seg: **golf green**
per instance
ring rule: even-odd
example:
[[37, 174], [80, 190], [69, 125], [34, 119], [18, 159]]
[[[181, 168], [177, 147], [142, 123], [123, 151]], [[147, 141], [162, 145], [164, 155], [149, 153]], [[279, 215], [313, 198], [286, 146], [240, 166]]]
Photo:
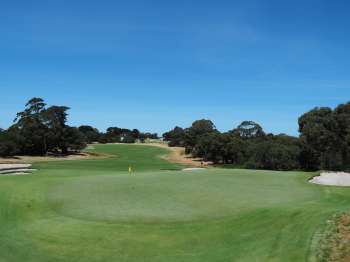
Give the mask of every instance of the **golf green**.
[[[346, 211], [350, 208], [350, 189], [309, 184], [306, 180], [314, 174], [299, 172], [282, 172], [212, 168], [204, 170], [182, 171], [182, 166], [165, 161], [160, 156], [167, 154], [167, 150], [158, 147], [137, 145], [95, 145], [89, 150], [112, 155], [104, 159], [50, 162], [34, 164], [38, 171], [33, 176], [0, 176], [0, 261], [29, 262], [72, 261], [147, 261], [151, 262], [164, 261], [199, 261], [312, 261], [317, 250], [317, 240], [328, 219], [335, 213]], [[130, 165], [134, 168], [132, 174], [127, 173]]]

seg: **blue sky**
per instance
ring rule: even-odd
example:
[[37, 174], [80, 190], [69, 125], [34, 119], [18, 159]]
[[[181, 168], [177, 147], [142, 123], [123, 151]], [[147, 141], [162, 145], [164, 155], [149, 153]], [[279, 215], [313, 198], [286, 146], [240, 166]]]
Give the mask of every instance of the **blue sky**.
[[177, 125], [187, 127], [194, 119], [210, 118], [220, 131], [231, 129], [244, 120], [253, 120], [259, 122], [267, 132], [297, 134], [297, 118], [304, 112], [316, 106], [333, 106], [350, 100], [350, 33], [350, 2], [339, 0], [280, 1], [275, 0], [215, 1], [198, 0], [154, 1], [90, 1], [86, 0], [54, 1], [31, 1], [1, 0], [0, 8], [0, 127], [8, 127], [17, 112], [21, 110], [28, 99], [35, 96], [43, 97], [49, 104], [67, 105], [71, 107], [69, 120], [71, 125], [90, 124], [102, 130], [111, 125], [161, 133]]

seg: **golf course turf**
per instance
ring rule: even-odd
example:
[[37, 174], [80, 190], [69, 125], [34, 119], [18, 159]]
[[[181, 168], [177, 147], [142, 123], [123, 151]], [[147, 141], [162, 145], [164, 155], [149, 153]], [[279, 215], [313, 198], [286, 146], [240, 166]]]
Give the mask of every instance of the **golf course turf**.
[[[112, 155], [104, 159], [49, 162], [35, 164], [36, 174], [25, 176], [0, 176], [0, 262], [83, 261], [95, 262], [126, 261], [172, 262], [237, 261], [316, 261], [319, 234], [333, 214], [348, 211], [350, 204], [350, 189], [316, 185], [307, 182], [312, 173], [263, 171], [213, 168], [193, 171], [181, 171], [183, 166], [165, 161], [159, 157], [167, 153], [167, 149], [137, 145], [94, 145], [90, 151]], [[128, 165], [133, 166], [133, 174], [128, 174]]]

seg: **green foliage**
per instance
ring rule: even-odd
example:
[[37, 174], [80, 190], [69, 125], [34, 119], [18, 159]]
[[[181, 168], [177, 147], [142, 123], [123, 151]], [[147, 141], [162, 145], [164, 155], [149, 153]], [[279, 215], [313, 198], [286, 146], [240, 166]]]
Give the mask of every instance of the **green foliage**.
[[87, 143], [91, 143], [96, 142], [100, 139], [100, 134], [99, 130], [91, 126], [85, 125], [83, 125], [79, 127], [79, 131], [83, 134], [84, 134], [85, 138]]
[[234, 134], [238, 134], [241, 138], [245, 139], [249, 139], [266, 136], [261, 126], [255, 122], [253, 121], [243, 121], [237, 128], [231, 131]]
[[143, 143], [148, 140], [151, 140], [158, 139], [158, 134], [156, 133], [148, 133], [150, 132], [143, 133], [141, 132], [138, 137], [134, 137], [136, 138], [135, 142], [137, 140], [141, 142], [142, 143]]
[[74, 127], [65, 127], [63, 131], [59, 146], [64, 154], [68, 153], [68, 150], [79, 151], [85, 148], [86, 146], [86, 140], [84, 136], [79, 130], [78, 128]]
[[284, 137], [282, 140], [277, 137], [259, 143], [251, 144], [248, 149], [249, 153], [249, 158], [246, 164], [247, 168], [258, 169], [281, 170], [296, 170], [300, 168], [299, 162], [300, 148], [297, 143], [293, 144], [292, 142], [295, 138], [290, 138]]
[[[189, 128], [176, 127], [172, 130], [163, 134], [164, 140], [169, 142], [168, 146], [182, 146], [195, 157], [201, 157], [216, 164], [231, 164], [253, 168], [262, 169], [288, 170], [295, 169], [316, 170], [320, 169], [335, 170], [350, 170], [350, 103], [338, 105], [334, 110], [327, 107], [315, 108], [301, 116], [298, 121], [300, 134], [299, 139], [282, 135], [266, 134], [261, 126], [253, 121], [244, 121], [236, 128], [226, 133], [219, 132], [212, 121], [205, 119], [194, 121]], [[18, 113], [13, 126], [6, 130], [6, 138], [0, 136], [1, 150], [0, 155], [11, 155], [18, 153], [29, 155], [44, 155], [50, 152], [60, 152], [65, 154], [70, 150], [81, 150], [88, 143], [96, 142], [105, 143], [134, 143], [138, 141], [143, 142], [147, 139], [157, 139], [159, 135], [150, 133], [143, 133], [136, 129], [130, 129], [115, 127], [108, 128], [105, 133], [100, 133], [97, 129], [90, 126], [81, 126], [77, 129], [66, 125], [69, 108], [64, 106], [55, 106], [47, 107], [43, 99], [39, 98], [32, 98], [26, 105], [24, 111]]]
[[200, 136], [199, 137], [192, 151], [193, 156], [197, 157], [201, 157], [206, 161], [211, 161], [215, 163], [221, 162], [223, 159], [223, 154], [224, 142], [222, 138], [222, 135], [217, 131], [214, 131], [207, 133]]
[[187, 128], [185, 131], [184, 141], [183, 142], [186, 149], [186, 152], [192, 152], [193, 149], [198, 142], [201, 137], [212, 132], [216, 132], [216, 128], [215, 126], [211, 120], [202, 119], [200, 120], [194, 121], [191, 126], [191, 127]]
[[185, 132], [186, 131], [182, 128], [177, 126], [172, 130], [170, 130], [170, 131], [163, 134], [163, 138], [165, 141], [169, 141], [168, 145], [171, 147], [176, 146], [184, 146]]
[[350, 132], [350, 103], [340, 105], [333, 110], [329, 108], [316, 108], [306, 113], [299, 118], [299, 122], [300, 140], [302, 145], [301, 162], [303, 167], [307, 169], [343, 170], [350, 166], [350, 146], [349, 142]]
[[87, 143], [97, 142], [106, 143], [112, 143], [116, 142], [125, 143], [134, 143], [137, 139], [142, 142], [146, 139], [151, 138], [155, 139], [158, 138], [157, 133], [142, 133], [136, 129], [131, 130], [122, 128], [114, 127], [108, 128], [106, 133], [101, 133], [94, 127], [83, 125], [78, 128], [67, 126], [67, 120], [69, 108], [64, 106], [47, 106], [43, 99], [39, 98], [32, 98], [26, 105], [24, 111], [18, 113], [13, 125], [7, 130], [0, 130], [0, 156], [10, 156], [15, 154], [32, 155], [44, 155], [49, 152], [66, 154], [70, 151], [79, 151], [86, 147]]
[[168, 132], [163, 135], [164, 139], [170, 141], [171, 145], [185, 145], [186, 151], [196, 157], [200, 157], [204, 160], [213, 162], [215, 164], [231, 164], [237, 166], [244, 166], [248, 168], [261, 169], [288, 170], [299, 169], [300, 144], [298, 138], [282, 135], [275, 136], [271, 134], [266, 135], [261, 126], [253, 121], [244, 121], [235, 129], [226, 133], [220, 133], [210, 120], [198, 120], [193, 123], [191, 127], [184, 130], [178, 127]]
[[7, 157], [16, 155], [18, 153], [18, 149], [16, 143], [15, 143], [13, 138], [9, 132], [7, 131], [3, 131], [3, 129], [0, 133], [0, 157]]
[[238, 137], [237, 136], [226, 133], [227, 134], [223, 134], [223, 140], [225, 141], [223, 149], [223, 157], [224, 163], [228, 163], [237, 165], [241, 165], [246, 162], [247, 156], [247, 149], [249, 142]]
[[130, 129], [115, 127], [109, 127], [106, 133], [102, 133], [99, 137], [98, 142], [103, 143], [135, 143], [137, 139], [141, 142], [143, 142], [147, 139], [157, 139], [158, 135], [155, 133], [143, 133], [141, 132], [137, 129], [130, 130]]
[[120, 137], [120, 142], [125, 143], [135, 143], [135, 142], [137, 138], [136, 138], [130, 133], [131, 134], [126, 134]]
[[300, 137], [298, 138], [282, 135], [266, 134], [261, 126], [257, 123], [253, 121], [244, 121], [236, 128], [226, 133], [221, 133], [217, 131], [213, 123], [209, 120], [198, 120], [194, 122], [191, 127], [184, 129], [177, 127], [170, 131], [163, 134], [164, 140], [169, 141], [170, 146], [178, 145], [186, 147], [186, 153], [190, 153], [196, 157], [201, 157], [205, 160], [223, 164], [232, 164], [257, 169], [290, 170], [294, 169], [317, 170], [323, 169], [330, 170], [350, 170], [350, 103], [338, 105], [334, 110], [327, 107], [315, 108], [301, 116], [298, 121], [299, 127]]
[[6, 132], [6, 137], [0, 138], [0, 142], [2, 146], [2, 155], [6, 155], [9, 156], [17, 153], [27, 155], [44, 155], [50, 152], [57, 152], [59, 151], [65, 154], [70, 150], [80, 150], [84, 148], [86, 144], [83, 135], [78, 129], [66, 125], [69, 108], [64, 106], [55, 106], [47, 107], [42, 98], [32, 98], [26, 105], [25, 109], [17, 114], [14, 125], [9, 128]]
[[48, 126], [45, 125], [46, 119], [44, 118], [45, 114], [45, 109], [46, 105], [42, 98], [31, 98], [26, 105], [24, 111], [18, 113], [15, 120], [15, 124], [10, 128], [10, 132], [13, 133], [16, 138], [16, 143], [19, 149], [23, 154], [36, 155], [43, 155], [47, 153], [48, 149], [47, 137], [48, 133]]

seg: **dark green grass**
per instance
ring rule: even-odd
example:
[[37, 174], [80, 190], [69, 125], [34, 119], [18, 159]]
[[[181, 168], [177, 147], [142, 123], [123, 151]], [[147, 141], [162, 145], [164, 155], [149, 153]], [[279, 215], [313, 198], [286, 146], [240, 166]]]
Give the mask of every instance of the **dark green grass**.
[[[166, 150], [154, 147], [126, 145], [96, 145], [93, 151], [114, 155], [106, 159], [41, 163], [35, 166], [40, 169], [36, 175], [16, 177], [0, 177], [0, 261], [24, 261], [29, 262], [68, 261], [164, 261], [168, 262], [177, 261], [305, 261], [312, 257], [315, 250], [314, 236], [332, 215], [349, 209], [350, 193], [349, 188], [325, 187], [309, 184], [306, 179], [313, 174], [298, 172], [279, 172], [230, 169], [213, 169], [192, 172], [166, 171], [182, 167], [165, 161], [158, 156], [166, 154]], [[136, 171], [130, 176], [127, 171], [130, 163]]]

